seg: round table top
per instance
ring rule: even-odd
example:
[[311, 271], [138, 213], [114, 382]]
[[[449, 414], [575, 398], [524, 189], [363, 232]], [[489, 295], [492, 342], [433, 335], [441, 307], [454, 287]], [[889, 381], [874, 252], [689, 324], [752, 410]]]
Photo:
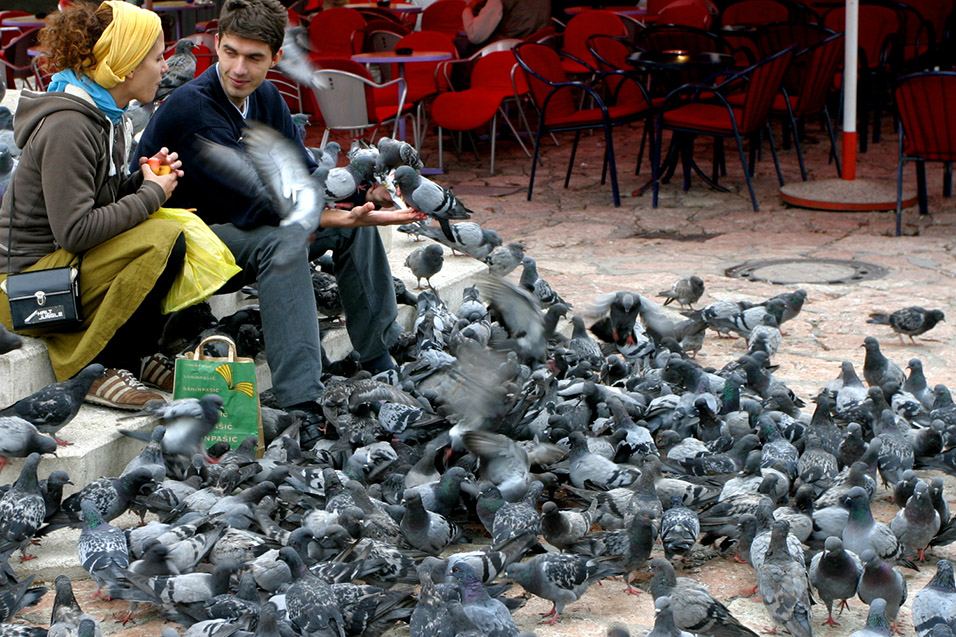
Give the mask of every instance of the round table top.
[[646, 51], [644, 52], [636, 52], [628, 56], [628, 62], [635, 66], [652, 69], [677, 70], [693, 67], [728, 67], [734, 65], [735, 59], [732, 55], [709, 52], [694, 53], [683, 51]]
[[362, 63], [391, 63], [414, 62], [434, 62], [452, 59], [452, 53], [445, 51], [414, 51], [410, 54], [406, 55], [401, 55], [393, 51], [384, 51], [382, 52], [371, 52], [355, 54], [351, 56], [352, 60]]
[[637, 17], [643, 17], [647, 15], [647, 10], [633, 5], [610, 5], [606, 6], [574, 6], [563, 9], [567, 15], [574, 16], [587, 11], [597, 10], [610, 12], [616, 14]]
[[3, 19], [0, 25], [12, 27], [41, 27], [45, 25], [44, 19], [34, 15], [27, 16], [20, 16], [7, 18]]
[[422, 7], [410, 3], [392, 2], [387, 6], [381, 6], [377, 3], [374, 2], [370, 3], [351, 3], [344, 6], [347, 8], [360, 9], [358, 8], [367, 9], [375, 8], [384, 9], [396, 13], [419, 13], [423, 11]]

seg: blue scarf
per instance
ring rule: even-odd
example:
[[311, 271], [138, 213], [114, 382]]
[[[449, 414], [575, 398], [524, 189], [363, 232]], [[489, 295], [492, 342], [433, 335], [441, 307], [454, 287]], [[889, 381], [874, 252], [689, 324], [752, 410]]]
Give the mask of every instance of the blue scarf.
[[53, 74], [47, 92], [64, 91], [67, 85], [72, 85], [80, 87], [90, 95], [98, 109], [102, 112], [115, 124], [119, 122], [126, 110], [117, 106], [111, 94], [104, 88], [85, 75], [78, 77], [72, 69]]

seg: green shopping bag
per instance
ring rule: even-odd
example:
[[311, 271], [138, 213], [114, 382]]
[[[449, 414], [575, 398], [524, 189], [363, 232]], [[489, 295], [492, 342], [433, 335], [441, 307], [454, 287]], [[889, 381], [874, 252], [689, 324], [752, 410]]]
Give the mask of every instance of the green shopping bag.
[[[176, 359], [173, 398], [198, 398], [210, 393], [219, 395], [223, 400], [223, 412], [217, 425], [205, 439], [207, 446], [219, 441], [226, 441], [234, 450], [249, 434], [258, 436], [257, 457], [261, 457], [264, 450], [264, 442], [258, 393], [256, 387], [255, 364], [252, 359], [237, 357], [235, 343], [226, 336], [214, 335], [202, 340], [195, 351]], [[222, 341], [228, 346], [228, 355], [224, 358], [203, 356], [204, 344], [212, 341]]]

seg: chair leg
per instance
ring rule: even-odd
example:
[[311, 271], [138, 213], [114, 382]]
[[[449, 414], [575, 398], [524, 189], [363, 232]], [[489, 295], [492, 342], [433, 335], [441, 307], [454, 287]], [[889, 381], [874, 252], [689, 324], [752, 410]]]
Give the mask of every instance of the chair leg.
[[321, 140], [320, 147], [324, 149], [326, 146], [328, 142], [330, 134], [330, 129], [326, 128], [323, 134], [323, 136]]
[[[740, 160], [743, 168], [752, 203], [755, 212], [759, 210], [748, 167], [747, 159], [744, 152], [743, 142], [738, 132], [735, 131], [735, 138], [738, 148]], [[753, 154], [753, 150], [751, 147], [751, 155]]]
[[759, 132], [755, 132], [750, 136], [749, 151], [748, 155], [749, 161], [746, 170], [748, 178], [753, 176], [755, 169], [757, 148], [760, 144]]
[[655, 143], [651, 146], [652, 166], [652, 207], [657, 209], [659, 195], [661, 150], [663, 133], [662, 122], [659, 117], [655, 131], [653, 133], [655, 136]]
[[531, 170], [528, 189], [527, 200], [531, 202], [533, 186], [539, 154], [539, 148], [542, 134], [544, 133], [543, 121], [538, 130], [538, 134], [535, 136]]
[[[779, 161], [771, 128], [769, 122], [766, 127], [768, 132], [768, 140], [774, 162], [779, 185], [784, 187], [784, 181], [780, 167]], [[797, 147], [799, 153], [799, 142], [797, 139]], [[795, 137], [796, 139], [796, 130], [794, 130]]]
[[518, 132], [502, 107], [499, 107], [498, 112], [500, 114], [512, 133], [515, 139], [519, 144], [526, 156], [530, 158], [531, 154], [527, 148]]
[[926, 179], [925, 161], [919, 159], [916, 164], [917, 176], [917, 182], [919, 209], [920, 216], [928, 214], [927, 188]]
[[497, 112], [492, 118], [491, 123], [490, 144], [491, 148], [490, 151], [491, 155], [490, 160], [490, 175], [494, 176], [495, 147], [496, 149], [496, 132]]
[[642, 163], [646, 141], [648, 137], [648, 125], [652, 123], [650, 117], [645, 120], [637, 160], [636, 166], [634, 174], [639, 176]]
[[898, 158], [897, 181], [896, 225], [896, 237], [901, 236], [902, 202], [903, 176], [903, 135], [902, 126], [899, 126], [899, 142], [898, 146], [899, 150]]
[[614, 206], [617, 207], [621, 206], [618, 184], [616, 166], [614, 155], [612, 134], [614, 130], [610, 124], [605, 124], [604, 128], [606, 143], [606, 151], [605, 155], [610, 173]]
[[838, 177], [842, 177], [842, 170], [839, 157], [836, 148], [836, 142], [832, 124], [827, 107], [824, 105], [823, 117], [830, 140], [830, 154], [836, 166]]
[[578, 145], [581, 132], [579, 129], [575, 134], [565, 179], [564, 184], [564, 188], [568, 188], [571, 172], [573, 167], [576, 154], [576, 150]]
[[437, 139], [438, 149], [438, 169], [443, 172], [443, 129], [439, 126], [437, 129], [437, 133], [438, 141]]
[[692, 166], [692, 157], [695, 137], [691, 135], [682, 135], [680, 146], [680, 157], [683, 175], [683, 191], [686, 192], [690, 189], [690, 181]]
[[943, 190], [943, 196], [947, 198], [952, 197], [952, 185], [953, 161], [948, 161], [944, 163]]
[[[789, 130], [793, 132], [794, 143], [801, 172], [802, 181], [807, 181], [807, 174], [799, 135], [795, 118], [791, 114], [790, 119], [790, 125]], [[785, 139], [789, 139], [786, 136], [786, 132], [788, 128], [784, 123]]]

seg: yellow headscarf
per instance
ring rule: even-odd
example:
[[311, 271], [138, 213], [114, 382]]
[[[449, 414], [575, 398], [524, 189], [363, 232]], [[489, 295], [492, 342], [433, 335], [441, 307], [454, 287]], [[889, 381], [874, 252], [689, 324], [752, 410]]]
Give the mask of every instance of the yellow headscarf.
[[139, 65], [153, 46], [162, 31], [161, 20], [156, 13], [137, 7], [122, 0], [110, 0], [104, 3], [112, 9], [112, 20], [94, 45], [93, 54], [97, 64], [86, 72], [96, 83], [107, 89], [111, 89], [125, 80], [125, 76]]

